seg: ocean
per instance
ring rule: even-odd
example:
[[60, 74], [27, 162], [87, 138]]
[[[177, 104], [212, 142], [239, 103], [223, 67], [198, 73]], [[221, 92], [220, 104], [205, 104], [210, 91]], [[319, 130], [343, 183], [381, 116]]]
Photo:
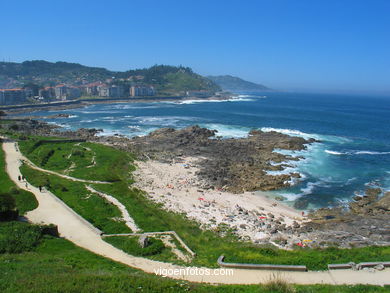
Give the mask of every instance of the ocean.
[[103, 135], [122, 134], [128, 136], [144, 135], [156, 129], [163, 127], [180, 128], [196, 124], [205, 127], [218, 130], [218, 135], [225, 137], [245, 137], [251, 129], [261, 129], [265, 131], [276, 131], [291, 135], [307, 138], [314, 138], [321, 141], [310, 145], [306, 151], [288, 153], [305, 158], [297, 162], [293, 161], [287, 162], [292, 166], [278, 173], [299, 172], [302, 178], [289, 188], [272, 192], [276, 195], [282, 195], [291, 203], [299, 198], [304, 199], [309, 203], [309, 208], [314, 208], [345, 204], [356, 194], [362, 194], [368, 186], [380, 187], [385, 191], [390, 189], [390, 97], [359, 96], [345, 95], [287, 93], [269, 92], [266, 93], [240, 93], [237, 98], [227, 101], [207, 101], [195, 100], [176, 102], [126, 103], [99, 104], [91, 105], [85, 108], [56, 111], [40, 111], [33, 114], [45, 116], [60, 113], [71, 114], [70, 118], [45, 119], [46, 122], [57, 124], [67, 129], [88, 128], [100, 128], [104, 130]]

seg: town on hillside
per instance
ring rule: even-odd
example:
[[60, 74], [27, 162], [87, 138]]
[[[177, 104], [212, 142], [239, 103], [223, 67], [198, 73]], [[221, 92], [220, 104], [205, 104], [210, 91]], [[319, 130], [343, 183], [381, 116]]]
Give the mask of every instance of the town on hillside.
[[46, 103], [50, 102], [74, 100], [83, 96], [90, 97], [113, 98], [149, 97], [154, 96], [156, 92], [153, 86], [147, 85], [140, 85], [132, 86], [127, 88], [119, 85], [111, 85], [101, 82], [96, 82], [78, 86], [62, 84], [40, 88], [34, 94], [34, 89], [29, 87], [22, 88], [0, 89], [0, 105], [14, 105], [30, 103]]
[[104, 68], [89, 67], [74, 63], [60, 62], [55, 63], [38, 60], [19, 63], [7, 62], [0, 62], [0, 105], [9, 106], [23, 104], [34, 104], [69, 101], [82, 98], [120, 99], [135, 98], [182, 97], [186, 96], [203, 98], [212, 96], [221, 89], [217, 84], [206, 78], [193, 72], [191, 68], [180, 66], [156, 65], [149, 68], [132, 70], [121, 72], [110, 71]]

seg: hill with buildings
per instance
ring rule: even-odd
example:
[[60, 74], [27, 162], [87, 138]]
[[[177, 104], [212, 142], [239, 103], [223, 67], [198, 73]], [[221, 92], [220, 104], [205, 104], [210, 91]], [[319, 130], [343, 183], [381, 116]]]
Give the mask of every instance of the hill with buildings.
[[10, 105], [28, 102], [46, 102], [54, 100], [66, 100], [78, 98], [82, 96], [94, 96], [108, 98], [125, 98], [133, 96], [183, 96], [187, 95], [200, 96], [211, 96], [222, 89], [216, 83], [200, 75], [193, 72], [191, 68], [180, 66], [156, 65], [149, 68], [130, 70], [121, 72], [117, 71], [112, 71], [102, 68], [85, 66], [77, 63], [59, 62], [54, 63], [41, 60], [36, 60], [19, 63], [7, 62], [0, 62], [0, 105]]
[[223, 75], [221, 76], [208, 76], [207, 78], [211, 80], [221, 87], [223, 90], [230, 91], [262, 91], [269, 90], [271, 89], [263, 85], [254, 83], [252, 82], [246, 81], [240, 78], [228, 75]]

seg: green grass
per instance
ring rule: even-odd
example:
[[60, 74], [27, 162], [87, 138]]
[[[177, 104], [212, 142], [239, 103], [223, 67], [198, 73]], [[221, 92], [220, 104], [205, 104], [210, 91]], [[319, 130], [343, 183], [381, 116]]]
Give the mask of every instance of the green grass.
[[[20, 142], [20, 149], [30, 160], [38, 166], [43, 168], [64, 174], [73, 165], [74, 169], [70, 171], [68, 175], [78, 178], [91, 180], [111, 182], [128, 179], [128, 173], [134, 169], [130, 163], [134, 160], [132, 156], [103, 145], [90, 143], [43, 143], [41, 138], [24, 140]], [[96, 164], [93, 163], [95, 157]]]
[[18, 222], [10, 221], [12, 222], [0, 222], [0, 253], [17, 253], [32, 250], [36, 246], [37, 246], [42, 236], [41, 229], [39, 226], [30, 225], [26, 223]]
[[121, 212], [116, 206], [110, 203], [103, 198], [93, 193], [90, 193], [85, 187], [84, 183], [67, 180], [57, 176], [40, 172], [26, 165], [22, 165], [21, 171], [30, 183], [35, 186], [44, 186], [50, 190], [76, 212], [99, 229], [106, 233], [131, 233], [131, 230], [127, 227], [123, 221], [114, 220], [114, 218], [121, 218]]
[[164, 243], [159, 239], [153, 238], [149, 238], [149, 245], [142, 249], [138, 243], [138, 237], [116, 236], [102, 238], [107, 242], [120, 249], [132, 255], [145, 257], [153, 260], [174, 262], [173, 261], [178, 262], [176, 256], [172, 253], [170, 248], [165, 247]]
[[[201, 293], [216, 292], [226, 293], [241, 292], [249, 293], [254, 292], [277, 292], [274, 286], [267, 285], [227, 285], [215, 286], [204, 284], [195, 284], [182, 281], [163, 278], [136, 270], [97, 255], [78, 247], [63, 239], [45, 236], [39, 245], [31, 251], [17, 254], [0, 254], [0, 293], [29, 292], [51, 293], [62, 292], [86, 293], [99, 292], [110, 293], [133, 292], [197, 292]], [[310, 286], [288, 286], [298, 293], [310, 293], [314, 292], [327, 293], [338, 292], [342, 293], [389, 292], [389, 288], [374, 286], [347, 286], [314, 285]]]
[[311, 270], [326, 270], [329, 263], [346, 263], [353, 261], [357, 263], [363, 261], [390, 261], [390, 247], [368, 247], [344, 249], [334, 248], [321, 249], [299, 248], [290, 251], [278, 249], [271, 246], [261, 246], [246, 242], [237, 241], [234, 236], [220, 237], [215, 231], [205, 230], [201, 230], [197, 224], [180, 214], [165, 211], [156, 204], [144, 197], [142, 192], [135, 189], [130, 189], [126, 184], [117, 181], [116, 183], [107, 185], [94, 185], [95, 189], [105, 192], [114, 196], [125, 205], [129, 212], [139, 227], [146, 231], [163, 231], [174, 230], [197, 255], [192, 264], [211, 267], [217, 267], [216, 261], [219, 256], [223, 254], [226, 262], [260, 263], [273, 264], [284, 264], [305, 265]]
[[11, 195], [15, 199], [16, 205], [19, 211], [19, 214], [22, 215], [31, 210], [35, 209], [38, 205], [37, 201], [32, 193], [17, 188], [13, 181], [12, 182], [5, 170], [6, 166], [5, 165], [5, 158], [3, 150], [1, 146], [0, 151], [0, 193], [7, 193]]
[[[134, 168], [129, 165], [129, 156], [125, 153], [105, 146], [89, 143], [88, 147], [95, 151], [97, 163], [96, 172], [102, 175], [103, 181], [108, 169], [112, 173], [121, 174], [120, 181], [116, 181], [111, 184], [93, 184], [95, 189], [114, 196], [124, 205], [139, 227], [145, 231], [153, 232], [174, 230], [197, 255], [192, 264], [201, 266], [216, 267], [216, 260], [221, 254], [225, 255], [227, 262], [284, 264], [306, 265], [311, 270], [326, 270], [329, 263], [341, 263], [367, 261], [390, 261], [390, 247], [373, 247], [342, 249], [333, 248], [321, 249], [298, 248], [291, 251], [281, 250], [268, 246], [237, 241], [236, 237], [230, 233], [223, 237], [218, 235], [218, 231], [202, 230], [197, 223], [188, 219], [183, 215], [163, 210], [160, 205], [154, 203], [145, 197], [143, 192], [129, 186], [128, 174]], [[96, 196], [92, 199], [85, 199], [86, 191], [83, 184], [68, 181], [56, 176], [48, 176], [24, 166], [23, 171], [30, 183], [47, 185], [49, 179], [51, 190], [77, 212], [100, 229], [107, 233], [122, 232], [110, 218], [118, 215], [112, 211], [113, 207], [106, 203], [100, 198]], [[32, 159], [32, 154], [36, 154], [36, 161], [40, 160], [45, 156], [45, 152], [37, 152], [41, 146], [28, 154]], [[65, 144], [50, 144], [42, 148], [46, 150], [54, 146], [63, 150], [71, 151], [71, 147], [61, 147]], [[127, 243], [119, 244], [121, 240], [116, 240], [115, 246], [120, 247], [125, 247]], [[82, 176], [83, 169], [77, 169], [78, 175]], [[61, 186], [65, 186], [68, 191], [63, 191]], [[104, 171], [103, 166], [110, 166]], [[166, 257], [162, 254], [157, 257]], [[165, 260], [171, 260], [167, 256]], [[115, 224], [115, 229], [111, 226]]]

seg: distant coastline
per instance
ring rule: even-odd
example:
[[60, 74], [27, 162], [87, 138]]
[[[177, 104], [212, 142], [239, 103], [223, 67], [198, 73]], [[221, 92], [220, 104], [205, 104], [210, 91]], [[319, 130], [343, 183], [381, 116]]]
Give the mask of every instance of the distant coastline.
[[32, 111], [37, 111], [49, 108], [53, 110], [62, 110], [78, 108], [82, 108], [89, 105], [94, 104], [126, 103], [146, 103], [151, 102], [172, 101], [205, 100], [228, 100], [232, 99], [238, 95], [232, 94], [223, 96], [213, 96], [205, 98], [194, 97], [188, 96], [166, 96], [144, 97], [120, 98], [88, 98], [73, 100], [71, 101], [53, 102], [37, 104], [27, 104], [7, 106], [0, 106], [0, 111], [4, 111], [8, 114], [11, 115], [15, 113], [24, 113]]

